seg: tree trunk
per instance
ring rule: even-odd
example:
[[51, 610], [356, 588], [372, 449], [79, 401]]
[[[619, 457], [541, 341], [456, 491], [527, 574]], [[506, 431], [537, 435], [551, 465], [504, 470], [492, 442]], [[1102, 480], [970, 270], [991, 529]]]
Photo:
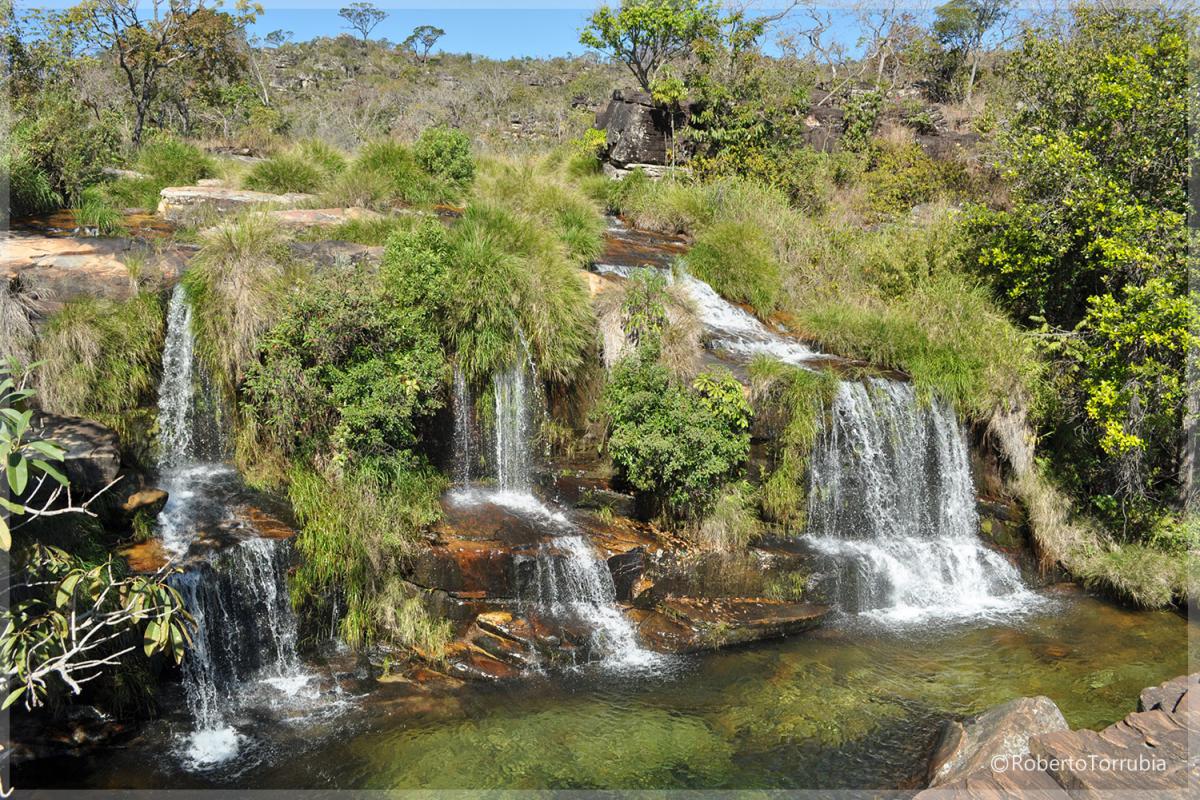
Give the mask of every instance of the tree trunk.
[[968, 104], [971, 101], [973, 88], [976, 78], [978, 63], [978, 55], [976, 51], [971, 54], [971, 69], [965, 95], [965, 99]]

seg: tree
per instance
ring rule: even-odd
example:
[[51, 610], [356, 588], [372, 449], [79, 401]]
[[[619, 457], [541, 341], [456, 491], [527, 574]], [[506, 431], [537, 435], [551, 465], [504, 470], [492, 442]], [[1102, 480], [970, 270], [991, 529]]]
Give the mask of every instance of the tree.
[[1186, 506], [1194, 487], [1188, 476], [1185, 431], [1192, 422], [1185, 413], [1187, 358], [1196, 351], [1200, 315], [1188, 287], [1188, 28], [1185, 16], [1162, 10], [1079, 7], [1065, 38], [1030, 29], [1003, 71], [1020, 101], [999, 141], [1009, 197], [1006, 209], [977, 209], [972, 222], [975, 261], [1015, 316], [1035, 322], [1056, 377], [1050, 436], [1057, 444], [1060, 476], [1091, 501], [1104, 520], [1133, 536], [1150, 530], [1172, 505]]
[[160, 94], [164, 78], [189, 65], [220, 60], [222, 51], [236, 46], [231, 34], [240, 33], [262, 13], [262, 6], [243, 0], [237, 0], [233, 15], [215, 11], [219, 0], [149, 0], [149, 4], [136, 0], [88, 0], [69, 11], [63, 18], [64, 28], [82, 30], [93, 43], [113, 55], [122, 74], [134, 109], [133, 143], [138, 146], [142, 142], [146, 118]]
[[422, 65], [427, 64], [429, 52], [434, 45], [446, 33], [443, 29], [430, 25], [422, 25], [413, 29], [412, 33], [403, 42], [404, 47], [416, 53], [419, 45], [420, 49], [420, 58]]
[[712, 0], [623, 0], [618, 10], [604, 4], [592, 14], [580, 37], [580, 44], [609, 53], [628, 68], [643, 91], [650, 92], [653, 83], [664, 66], [686, 55], [697, 41], [717, 36], [720, 26], [720, 5]]
[[364, 48], [367, 46], [370, 34], [389, 14], [368, 2], [356, 2], [340, 9], [338, 14], [348, 22], [351, 29], [358, 31], [363, 40]]
[[935, 34], [943, 44], [961, 52], [971, 65], [965, 92], [965, 98], [969, 103], [977, 75], [979, 54], [985, 37], [990, 30], [1007, 18], [1011, 10], [1013, 0], [950, 0], [936, 9], [933, 29]]

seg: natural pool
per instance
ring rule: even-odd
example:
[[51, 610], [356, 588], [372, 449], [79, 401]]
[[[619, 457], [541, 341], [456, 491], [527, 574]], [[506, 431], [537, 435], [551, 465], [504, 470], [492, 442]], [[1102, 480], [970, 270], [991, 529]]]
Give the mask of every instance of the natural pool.
[[178, 719], [155, 722], [125, 746], [82, 758], [30, 764], [15, 771], [16, 786], [118, 788], [211, 786], [267, 788], [901, 788], [919, 785], [938, 723], [950, 716], [971, 714], [1017, 696], [1045, 694], [1058, 703], [1072, 727], [1102, 728], [1134, 710], [1140, 689], [1189, 671], [1189, 622], [1174, 612], [1132, 612], [1068, 588], [1048, 590], [1048, 602], [1034, 614], [1002, 624], [886, 629], [843, 618], [808, 636], [678, 660], [669, 671], [648, 675], [609, 673], [594, 669], [536, 677], [507, 686], [465, 689], [446, 696], [413, 697], [392, 685], [324, 708], [289, 715], [249, 712], [237, 724], [250, 740], [238, 759], [210, 772], [188, 771], [171, 752], [170, 741], [187, 723]]

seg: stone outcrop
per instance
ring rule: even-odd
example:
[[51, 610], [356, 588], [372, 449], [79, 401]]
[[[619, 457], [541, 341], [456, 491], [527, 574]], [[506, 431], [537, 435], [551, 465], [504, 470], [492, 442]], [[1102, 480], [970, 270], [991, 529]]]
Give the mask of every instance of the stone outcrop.
[[184, 224], [193, 223], [255, 207], [293, 208], [315, 201], [315, 196], [301, 193], [274, 194], [220, 186], [165, 187], [161, 192], [158, 213], [163, 219], [173, 224]]
[[1029, 737], [1039, 734], [1070, 729], [1057, 705], [1045, 696], [1030, 698], [1018, 698], [991, 709], [963, 722], [951, 720], [944, 724], [929, 770], [929, 786], [938, 786], [954, 782], [989, 767], [990, 759], [1000, 756], [1015, 758], [1029, 754]]
[[300, 208], [281, 209], [270, 212], [269, 216], [282, 227], [291, 230], [302, 230], [312, 228], [328, 228], [354, 221], [376, 221], [384, 219], [384, 215], [364, 207], [347, 207], [345, 208], [322, 208], [318, 209]]
[[29, 295], [44, 315], [51, 315], [68, 302], [83, 298], [125, 301], [136, 295], [139, 287], [166, 288], [178, 280], [191, 254], [186, 248], [174, 247], [159, 251], [138, 240], [121, 238], [56, 236], [24, 231], [0, 232], [0, 279], [20, 281], [22, 292]]
[[[82, 502], [113, 482], [120, 473], [121, 462], [119, 437], [116, 432], [93, 421], [80, 418], [40, 413], [34, 415], [27, 440], [47, 440], [66, 450], [61, 469], [70, 481], [73, 501]], [[30, 499], [35, 503], [44, 493]]]
[[1200, 765], [1189, 755], [1189, 738], [1200, 734], [1200, 672], [1169, 681], [1141, 692], [1137, 711], [1101, 731], [1067, 729], [1046, 698], [1025, 698], [1002, 705], [961, 726], [963, 732], [944, 733], [929, 770], [935, 784], [917, 796], [922, 800], [1005, 797], [1030, 798], [1098, 798], [1114, 796], [1186, 797], [1200, 778]]
[[[602, 158], [618, 175], [640, 166], [652, 172], [659, 171], [670, 164], [672, 117], [674, 117], [674, 130], [679, 131], [685, 126], [690, 115], [690, 108], [686, 106], [678, 111], [671, 111], [656, 105], [646, 93], [617, 90], [608, 104], [596, 117], [595, 127], [606, 132], [606, 143]], [[683, 152], [678, 152], [675, 161], [681, 163], [685, 160]]]

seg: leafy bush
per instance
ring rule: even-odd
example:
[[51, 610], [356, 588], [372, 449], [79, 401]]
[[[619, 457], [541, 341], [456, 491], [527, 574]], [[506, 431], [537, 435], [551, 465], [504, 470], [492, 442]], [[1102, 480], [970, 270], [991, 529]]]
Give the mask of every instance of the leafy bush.
[[686, 257], [688, 271], [708, 283], [720, 294], [728, 299], [749, 304], [759, 316], [768, 317], [776, 308], [780, 282], [780, 271], [771, 250], [771, 245], [760, 228], [745, 222], [719, 222], [703, 230]]
[[383, 457], [396, 464], [416, 463], [421, 421], [442, 406], [438, 391], [445, 378], [442, 351], [428, 321], [376, 289], [368, 275], [359, 274], [348, 280], [345, 275], [312, 283], [288, 297], [274, 326], [261, 337], [260, 360], [250, 365], [245, 384], [246, 399], [256, 418], [258, 432], [285, 457], [310, 459], [320, 454], [341, 463]]
[[0, 145], [0, 165], [9, 175], [9, 195], [0, 200], [13, 216], [44, 213], [77, 201], [84, 189], [101, 178], [103, 168], [116, 160], [118, 145], [116, 121], [106, 114], [98, 123], [91, 111], [72, 95], [49, 91], [14, 102], [16, 118], [4, 143]]
[[475, 166], [469, 137], [460, 130], [442, 127], [435, 127], [424, 130], [413, 147], [413, 154], [417, 162], [428, 174], [445, 181], [461, 189], [467, 187], [474, 178]]
[[734, 476], [749, 454], [749, 409], [739, 384], [730, 374], [701, 373], [691, 387], [683, 387], [673, 382], [667, 369], [646, 356], [646, 350], [622, 360], [613, 371], [604, 393], [604, 406], [610, 425], [608, 450], [622, 480], [650, 498], [666, 520], [672, 523], [701, 519], [707, 515], [724, 483]]
[[485, 203], [473, 204], [451, 232], [432, 220], [412, 233], [396, 235], [389, 243], [382, 268], [385, 283], [396, 297], [413, 304], [438, 323], [444, 342], [470, 380], [478, 383], [525, 358], [526, 346], [543, 379], [569, 383], [583, 362], [585, 349], [592, 343], [594, 321], [585, 286], [550, 233], [527, 218]]

